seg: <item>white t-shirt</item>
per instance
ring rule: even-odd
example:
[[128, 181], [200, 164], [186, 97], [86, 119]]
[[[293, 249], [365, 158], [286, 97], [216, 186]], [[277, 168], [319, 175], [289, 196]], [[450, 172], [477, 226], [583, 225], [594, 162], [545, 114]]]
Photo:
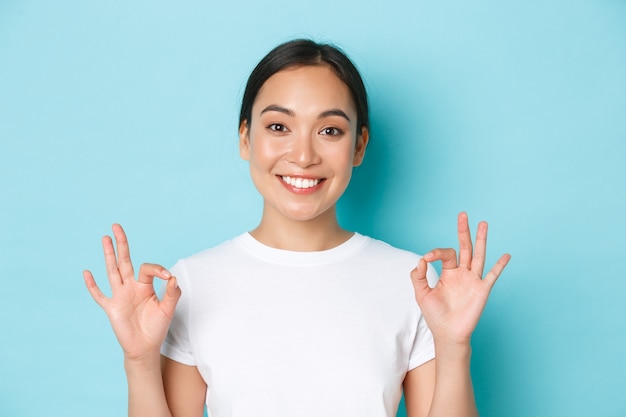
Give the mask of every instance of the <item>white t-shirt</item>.
[[[178, 362], [197, 367], [208, 386], [206, 402], [210, 417], [331, 417], [395, 417], [401, 396], [403, 379], [408, 371], [432, 359], [435, 355], [432, 336], [415, 301], [410, 272], [417, 264], [419, 256], [357, 233], [340, 246], [320, 252], [293, 252], [264, 246], [247, 233], [216, 247], [179, 261], [172, 269], [183, 292], [161, 353]], [[433, 286], [437, 278], [433, 269], [429, 269], [429, 282]]]

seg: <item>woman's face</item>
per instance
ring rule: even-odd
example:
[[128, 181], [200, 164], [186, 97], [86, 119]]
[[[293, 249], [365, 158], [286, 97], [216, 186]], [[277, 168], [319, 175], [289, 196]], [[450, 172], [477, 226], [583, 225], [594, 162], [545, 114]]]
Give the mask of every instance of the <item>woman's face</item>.
[[362, 162], [368, 138], [367, 128], [357, 132], [357, 114], [349, 89], [327, 65], [293, 67], [280, 71], [269, 78], [261, 88], [253, 104], [250, 123], [244, 122], [240, 128], [240, 153], [242, 158], [249, 161], [252, 180], [264, 199], [265, 207], [264, 215], [276, 215], [303, 221], [313, 219], [332, 210], [333, 217], [335, 204], [346, 188], [351, 178], [352, 168]]

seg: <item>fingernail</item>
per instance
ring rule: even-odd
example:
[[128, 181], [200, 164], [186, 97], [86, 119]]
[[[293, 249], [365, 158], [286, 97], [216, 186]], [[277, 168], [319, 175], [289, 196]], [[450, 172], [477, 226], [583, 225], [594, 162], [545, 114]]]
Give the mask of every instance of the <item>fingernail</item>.
[[431, 259], [433, 257], [433, 253], [431, 252], [428, 253], [423, 256], [424, 259]]
[[162, 272], [163, 276], [166, 278], [170, 278], [172, 276], [170, 272], [169, 271], [164, 269]]

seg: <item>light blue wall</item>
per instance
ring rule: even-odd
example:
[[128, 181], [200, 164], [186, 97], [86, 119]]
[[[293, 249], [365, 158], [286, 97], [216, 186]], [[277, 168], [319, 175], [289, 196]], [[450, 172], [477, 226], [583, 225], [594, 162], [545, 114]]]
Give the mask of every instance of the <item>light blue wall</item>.
[[256, 61], [277, 43], [298, 35], [337, 42], [351, 54], [366, 78], [372, 101], [373, 139], [364, 166], [358, 169], [339, 213], [347, 226], [417, 252], [455, 244], [455, 214], [467, 209], [474, 226], [483, 217], [491, 222], [491, 263], [502, 251], [513, 253], [512, 263], [498, 283], [474, 338], [473, 372], [478, 403], [483, 417], [626, 416], [626, 16], [626, 2], [618, 0], [558, 1], [385, 1], [370, 5], [362, 1], [234, 1], [217, 4], [206, 1], [70, 1], [0, 0], [0, 416], [122, 416], [126, 410], [126, 393], [121, 354], [107, 320], [84, 288], [80, 271], [88, 267], [105, 283], [99, 240], [114, 221], [126, 226], [136, 261], [172, 262], [255, 226], [261, 203], [237, 154], [237, 108], [245, 80]]

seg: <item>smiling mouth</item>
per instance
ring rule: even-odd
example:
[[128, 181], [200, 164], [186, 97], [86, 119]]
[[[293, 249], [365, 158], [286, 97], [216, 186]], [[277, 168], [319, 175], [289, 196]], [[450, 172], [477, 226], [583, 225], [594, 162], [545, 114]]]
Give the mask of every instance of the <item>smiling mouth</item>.
[[306, 189], [314, 187], [325, 179], [312, 179], [296, 177], [284, 176], [279, 176], [282, 180], [282, 181], [291, 186], [300, 189]]

